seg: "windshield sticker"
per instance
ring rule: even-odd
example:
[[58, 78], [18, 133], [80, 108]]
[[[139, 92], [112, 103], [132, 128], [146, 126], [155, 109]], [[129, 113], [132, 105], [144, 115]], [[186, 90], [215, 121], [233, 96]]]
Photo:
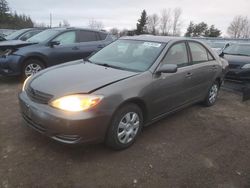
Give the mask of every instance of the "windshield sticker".
[[145, 42], [142, 44], [145, 46], [158, 48], [161, 47], [161, 44], [159, 43]]

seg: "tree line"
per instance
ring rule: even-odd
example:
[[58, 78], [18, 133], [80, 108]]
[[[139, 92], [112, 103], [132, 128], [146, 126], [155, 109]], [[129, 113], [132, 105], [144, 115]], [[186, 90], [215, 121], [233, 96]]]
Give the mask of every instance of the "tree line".
[[14, 29], [29, 28], [34, 26], [34, 24], [32, 20], [29, 16], [22, 14], [17, 14], [15, 11], [14, 13], [10, 12], [10, 9], [7, 1], [5, 0], [0, 0], [0, 28], [3, 29]]
[[[109, 31], [113, 34], [118, 36], [129, 35], [134, 35], [147, 34], [167, 36], [180, 36], [182, 32], [183, 28], [182, 13], [182, 9], [178, 8], [172, 9], [164, 9], [158, 14], [155, 13], [151, 15], [147, 14], [146, 10], [143, 10], [136, 24], [136, 29], [130, 30], [125, 29], [120, 32], [117, 28], [113, 28]], [[46, 24], [40, 24], [34, 23], [30, 17], [23, 14], [19, 14], [11, 12], [7, 0], [0, 0], [0, 29], [18, 29], [34, 27], [46, 27]], [[245, 16], [239, 15], [234, 17], [227, 30], [228, 36], [232, 38], [250, 38], [250, 19]], [[209, 26], [206, 22], [195, 23], [191, 21], [188, 26], [184, 36], [189, 37], [220, 37], [222, 33], [220, 30], [213, 25]], [[98, 29], [100, 30], [104, 28], [104, 24], [100, 21], [93, 20], [92, 18], [89, 22], [88, 27], [94, 29]], [[59, 23], [59, 27], [69, 27], [70, 25], [67, 20], [62, 20], [64, 21]]]

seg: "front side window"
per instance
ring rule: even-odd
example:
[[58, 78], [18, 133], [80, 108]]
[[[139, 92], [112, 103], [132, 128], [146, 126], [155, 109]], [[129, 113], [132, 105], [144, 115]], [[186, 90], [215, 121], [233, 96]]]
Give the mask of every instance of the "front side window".
[[61, 31], [57, 30], [49, 29], [44, 31], [43, 31], [33, 36], [26, 41], [31, 42], [37, 43], [46, 42], [55, 36]]
[[138, 72], [142, 72], [148, 70], [158, 57], [162, 51], [165, 46], [165, 44], [164, 43], [144, 41], [130, 40], [117, 40], [111, 44], [101, 50], [94, 55], [89, 59], [93, 63], [112, 67], [120, 69], [128, 70]]
[[168, 64], [174, 64], [178, 66], [179, 67], [187, 66], [188, 64], [188, 56], [186, 46], [187, 45], [183, 42], [173, 45], [167, 53], [166, 57], [163, 59], [163, 63]]
[[201, 44], [194, 42], [189, 42], [189, 45], [192, 57], [193, 63], [199, 63], [208, 61], [208, 54], [207, 49], [202, 46]]
[[53, 40], [53, 41], [57, 41], [60, 42], [60, 45], [71, 44], [76, 43], [76, 32], [74, 31], [69, 31], [71, 32], [66, 32], [58, 36], [54, 39]]

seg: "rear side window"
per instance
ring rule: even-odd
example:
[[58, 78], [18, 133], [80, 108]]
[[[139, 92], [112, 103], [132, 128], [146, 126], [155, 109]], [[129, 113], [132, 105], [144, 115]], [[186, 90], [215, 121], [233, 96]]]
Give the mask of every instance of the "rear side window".
[[105, 33], [99, 33], [101, 40], [105, 40], [107, 36], [107, 34]]
[[163, 60], [163, 63], [166, 64], [175, 64], [179, 67], [183, 67], [188, 65], [188, 55], [186, 46], [187, 45], [183, 42], [175, 44], [171, 47], [166, 56]]
[[208, 54], [207, 49], [202, 46], [201, 44], [194, 42], [189, 42], [189, 45], [192, 57], [193, 63], [199, 63], [208, 61]]
[[79, 42], [86, 42], [97, 41], [99, 40], [96, 32], [88, 31], [79, 31]]

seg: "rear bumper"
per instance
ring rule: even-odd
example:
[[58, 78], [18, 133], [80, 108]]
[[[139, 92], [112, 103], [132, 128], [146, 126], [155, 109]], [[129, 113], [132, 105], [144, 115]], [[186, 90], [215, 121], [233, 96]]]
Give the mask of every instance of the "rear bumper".
[[62, 111], [53, 108], [48, 105], [35, 103], [28, 98], [25, 92], [22, 92], [19, 96], [19, 102], [22, 116], [26, 125], [34, 130], [51, 138], [57, 141], [68, 144], [86, 143], [93, 142], [101, 142], [104, 140], [106, 133], [111, 117], [110, 115], [104, 113], [88, 112], [80, 112], [76, 114]]
[[22, 56], [14, 55], [9, 55], [11, 56], [4, 57], [0, 57], [0, 75], [7, 76], [16, 76], [21, 75], [21, 62], [23, 59], [23, 57]]
[[243, 80], [250, 80], [250, 69], [229, 69], [228, 73], [226, 74], [226, 78], [228, 79]]

